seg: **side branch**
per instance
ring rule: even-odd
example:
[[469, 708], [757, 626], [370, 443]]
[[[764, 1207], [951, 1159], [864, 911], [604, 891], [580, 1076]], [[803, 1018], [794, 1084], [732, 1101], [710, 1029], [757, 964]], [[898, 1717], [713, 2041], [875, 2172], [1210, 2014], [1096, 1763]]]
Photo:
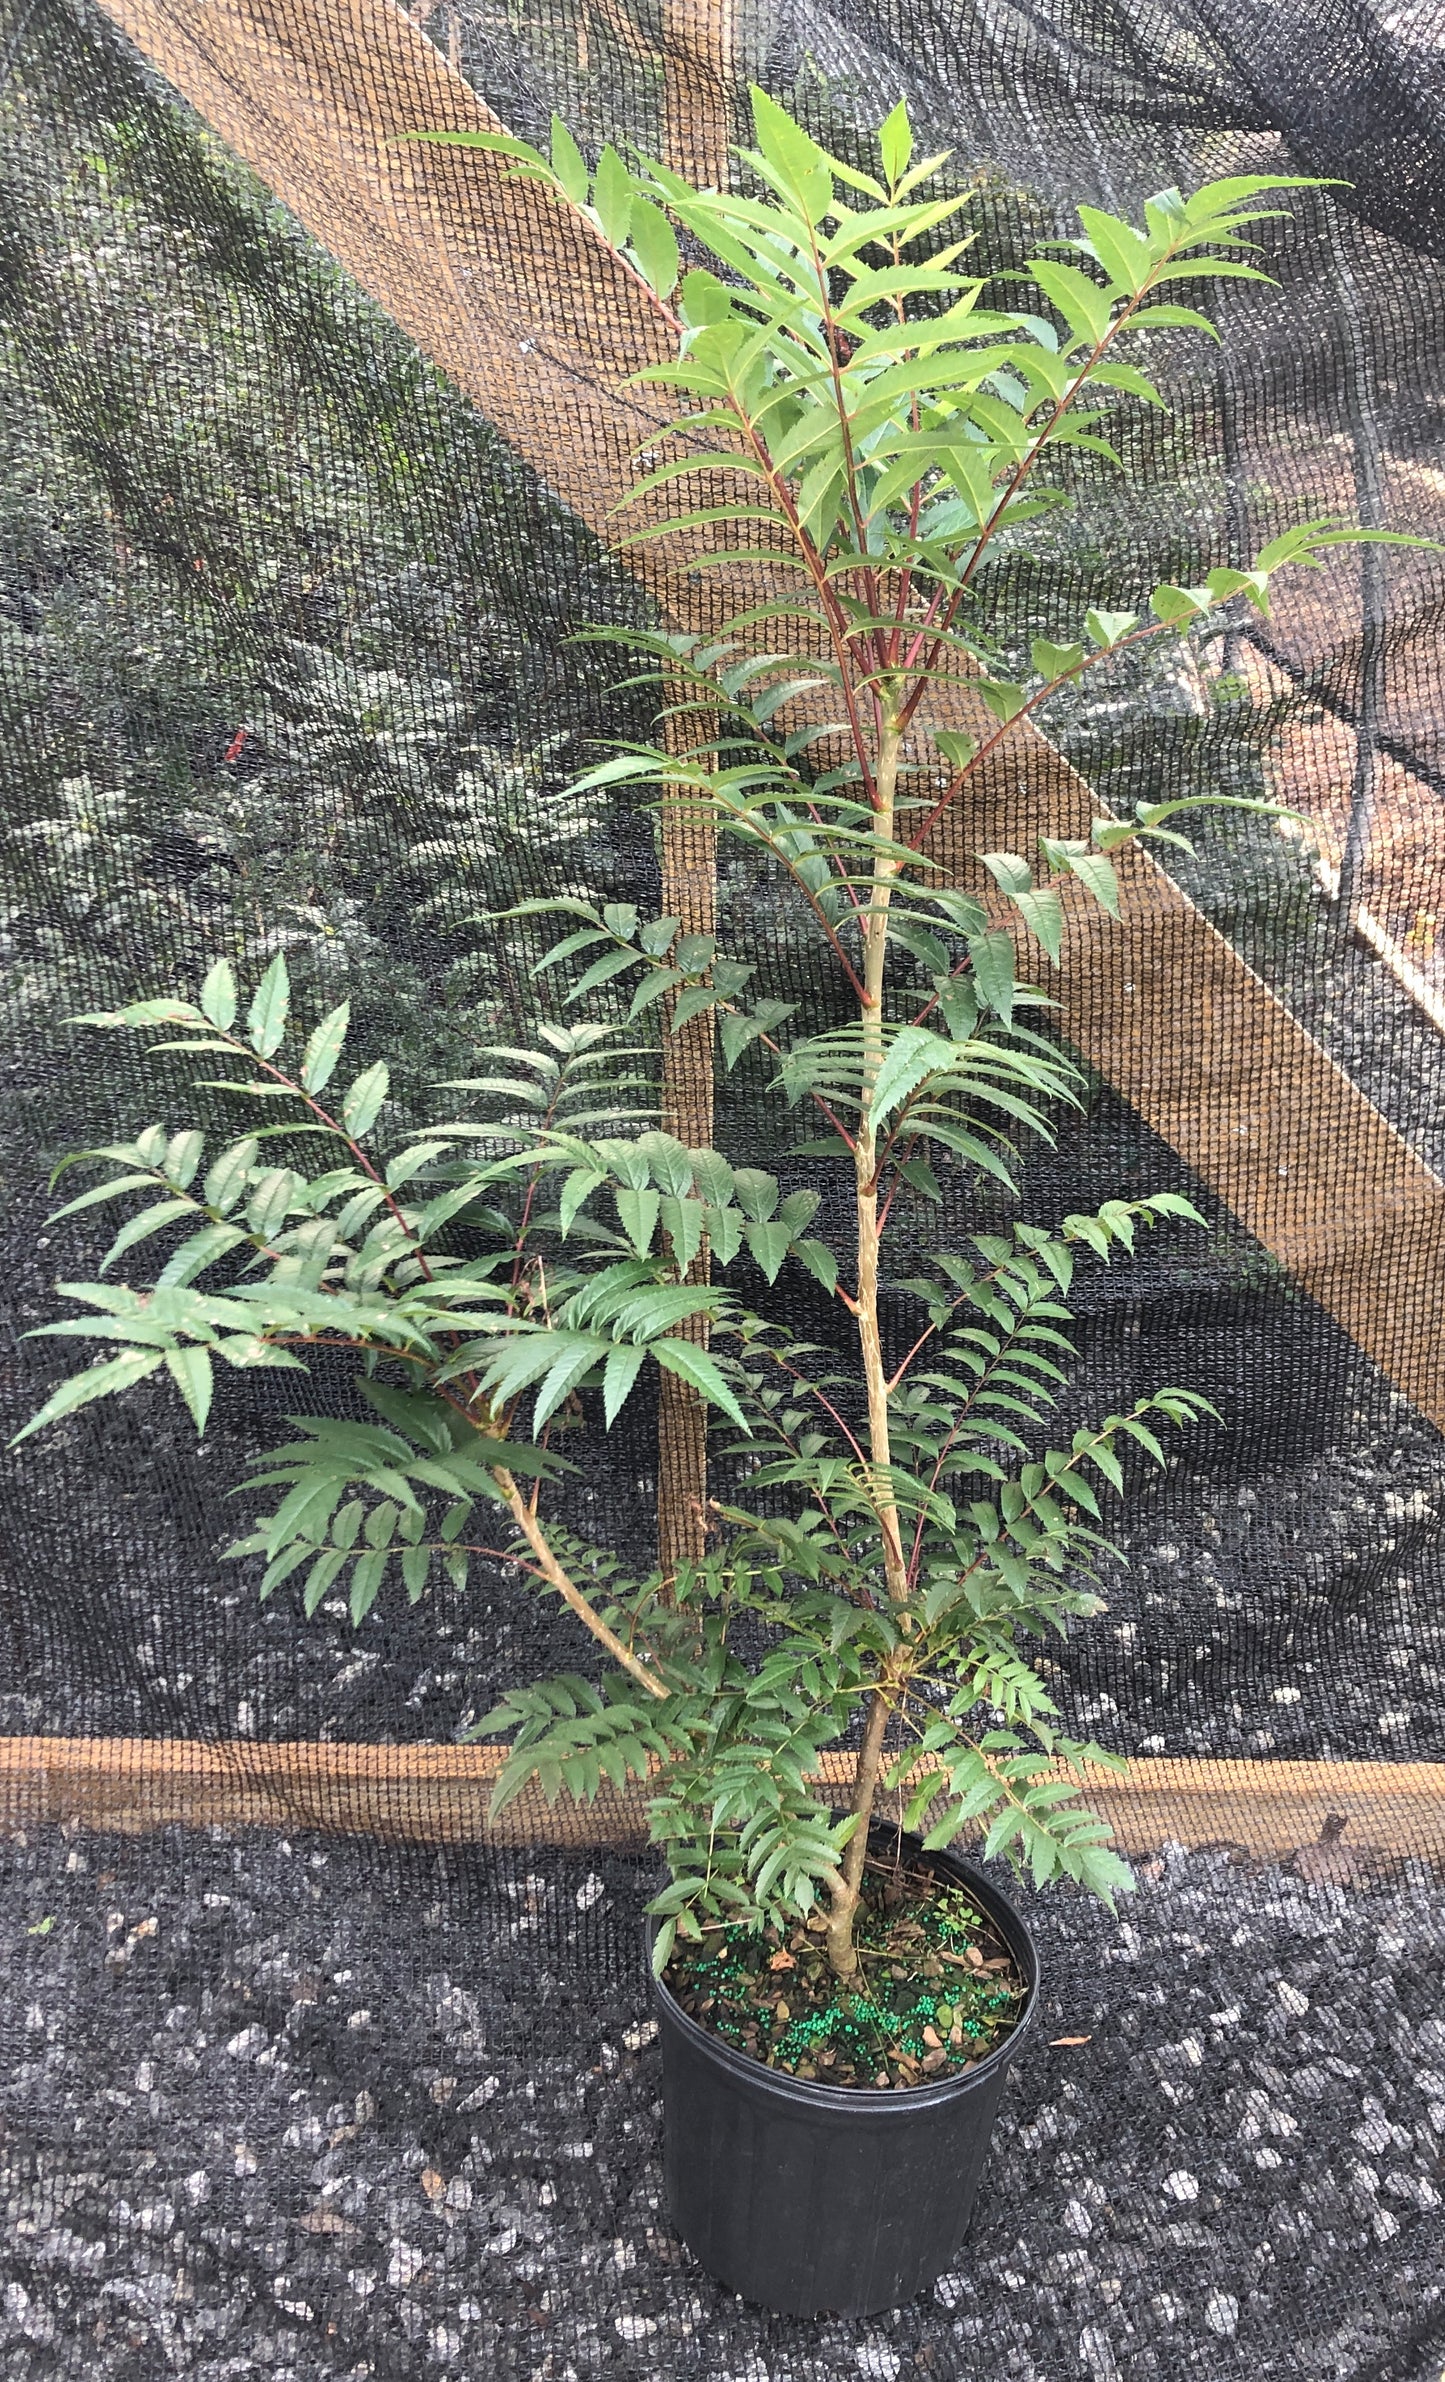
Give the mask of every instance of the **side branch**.
[[532, 1549], [539, 1571], [619, 1665], [657, 1700], [667, 1700], [670, 1691], [611, 1630], [557, 1560], [536, 1517], [522, 1497], [512, 1473], [503, 1467], [496, 1467], [492, 1476], [516, 1525]]

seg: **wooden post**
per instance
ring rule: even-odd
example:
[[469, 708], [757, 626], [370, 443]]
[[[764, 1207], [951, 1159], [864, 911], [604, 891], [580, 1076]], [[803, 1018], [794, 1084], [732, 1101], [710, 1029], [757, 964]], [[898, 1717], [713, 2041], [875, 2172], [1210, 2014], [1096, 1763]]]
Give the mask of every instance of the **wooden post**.
[[[665, 0], [663, 15], [665, 89], [664, 152], [669, 165], [695, 183], [721, 187], [727, 183], [732, 124], [734, 22], [732, 0]], [[701, 1558], [705, 1542], [706, 1420], [702, 1402], [694, 1388], [666, 1372], [660, 1382], [657, 1507], [659, 1561], [665, 1572]], [[679, 918], [681, 934], [712, 933], [716, 922], [716, 831], [710, 819], [667, 803], [663, 810], [661, 864], [663, 914]], [[713, 1020], [707, 1016], [689, 1021], [675, 1034], [668, 1011], [662, 1059], [664, 1127], [690, 1147], [707, 1146], [713, 1139]], [[669, 722], [669, 749], [684, 749], [694, 741], [688, 714]]]
[[735, 139], [734, 96], [737, 85], [735, 0], [663, 0], [662, 16], [665, 72], [664, 147], [666, 160], [675, 171], [699, 187], [724, 188], [728, 180], [728, 152]]

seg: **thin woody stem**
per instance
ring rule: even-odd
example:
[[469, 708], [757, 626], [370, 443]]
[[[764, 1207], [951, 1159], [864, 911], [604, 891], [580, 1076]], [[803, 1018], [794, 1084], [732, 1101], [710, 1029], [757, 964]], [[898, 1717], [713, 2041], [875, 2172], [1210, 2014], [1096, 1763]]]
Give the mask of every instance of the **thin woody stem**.
[[838, 1410], [818, 1385], [809, 1381], [776, 1350], [768, 1350], [771, 1361], [787, 1374], [804, 1393], [814, 1397], [827, 1413], [860, 1461], [864, 1461], [864, 1452], [856, 1437]]
[[[865, 1064], [855, 1158], [857, 1239], [857, 1329], [867, 1392], [870, 1465], [889, 1597], [895, 1603], [907, 1600], [910, 1587], [890, 1477], [889, 1387], [882, 1352], [879, 1318], [880, 1233], [876, 1135], [872, 1115], [873, 1089], [883, 1057], [883, 990], [887, 953], [889, 901], [897, 865], [884, 850], [878, 857], [871, 901], [864, 925], [864, 986], [862, 1008]], [[871, 1693], [851, 1804], [856, 1823], [832, 1897], [827, 1934], [828, 1959], [836, 1975], [845, 1979], [856, 1974], [859, 1964], [854, 1933], [869, 1826], [880, 1779], [884, 1739], [893, 1699], [892, 1681], [880, 1681]], [[875, 832], [885, 847], [892, 844], [901, 737], [891, 714], [884, 717], [875, 764]]]
[[1065, 684], [1072, 684], [1088, 670], [1112, 658], [1126, 648], [1164, 634], [1173, 624], [1154, 622], [1119, 637], [1113, 643], [1085, 656], [1075, 669], [1044, 684], [1029, 697], [1011, 717], [983, 739], [967, 761], [955, 770], [943, 794], [936, 799], [923, 821], [909, 838], [910, 849], [918, 850], [939, 817], [952, 804], [966, 782], [1008, 737], [1021, 720], [1029, 719], [1035, 711]]
[[670, 1690], [629, 1649], [601, 1617], [559, 1563], [544, 1534], [535, 1513], [522, 1496], [511, 1471], [497, 1466], [491, 1474], [517, 1527], [533, 1551], [539, 1571], [618, 1664], [657, 1700], [668, 1700]]
[[840, 687], [848, 717], [848, 726], [869, 801], [876, 801], [876, 791], [870, 766], [868, 744], [858, 712], [856, 690], [851, 677], [852, 634], [828, 578], [827, 567], [804, 526], [790, 490], [742, 402], [730, 390], [728, 399], [743, 429], [745, 441], [765, 474], [769, 490], [789, 529], [817, 594], [840, 674]]
[[[869, 1438], [889, 1597], [898, 1602], [908, 1595], [906, 1571], [894, 1502], [887, 1478], [891, 1462], [888, 1382], [882, 1352], [879, 1318], [879, 1263], [881, 1242], [877, 1174], [877, 1139], [872, 1117], [873, 1090], [883, 1058], [882, 994], [887, 952], [888, 907], [897, 864], [884, 853], [878, 859], [874, 893], [865, 926], [863, 1017], [865, 1070], [854, 1156], [858, 1268], [856, 1318], [867, 1396]], [[900, 741], [896, 728], [888, 726], [881, 741], [876, 770], [879, 796], [875, 830], [885, 845], [891, 844]]]
[[845, 1850], [842, 1870], [834, 1882], [826, 1943], [830, 1963], [836, 1975], [845, 1979], [855, 1974], [860, 1964], [853, 1933], [867, 1848], [869, 1826], [881, 1775], [884, 1740], [893, 1698], [882, 1684], [872, 1691], [856, 1773], [852, 1807], [858, 1823]]
[[[785, 872], [806, 901], [820, 929], [844, 971], [853, 991], [861, 994], [862, 985], [844, 946], [815, 893], [800, 873], [796, 864], [778, 844], [761, 820], [754, 818], [748, 822], [747, 833]], [[732, 814], [710, 799], [690, 803], [673, 796], [674, 809], [680, 814], [692, 811], [715, 819], [720, 816], [735, 825]], [[855, 898], [854, 909], [860, 908]]]

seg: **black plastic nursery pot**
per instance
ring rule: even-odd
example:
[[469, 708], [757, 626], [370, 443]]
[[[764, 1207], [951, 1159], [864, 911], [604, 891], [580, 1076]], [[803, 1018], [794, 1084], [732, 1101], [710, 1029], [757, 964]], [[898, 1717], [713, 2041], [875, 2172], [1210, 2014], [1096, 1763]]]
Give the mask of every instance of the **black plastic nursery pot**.
[[1002, 2043], [968, 2072], [901, 2091], [832, 2086], [773, 2070], [714, 2035], [684, 2012], [665, 1983], [653, 1984], [664, 2067], [665, 2179], [671, 2221], [704, 2268], [743, 2298], [783, 2314], [863, 2316], [904, 2304], [950, 2268], [965, 2237], [1008, 2071], [1034, 2025], [1040, 1999], [1036, 1944], [1019, 1914], [976, 1869], [949, 1853], [923, 1853], [916, 1837], [904, 1835], [901, 1849], [962, 1885], [994, 1925], [1028, 1985], [1020, 2015]]

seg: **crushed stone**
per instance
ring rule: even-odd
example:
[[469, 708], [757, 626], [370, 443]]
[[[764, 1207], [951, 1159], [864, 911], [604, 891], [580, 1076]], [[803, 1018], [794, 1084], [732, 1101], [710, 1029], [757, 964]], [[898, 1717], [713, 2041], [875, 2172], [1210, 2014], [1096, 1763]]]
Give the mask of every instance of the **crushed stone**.
[[[1041, 1943], [1048, 2025], [1011, 2080], [970, 2239], [955, 2271], [909, 2308], [862, 2322], [782, 2320], [746, 2307], [705, 2276], [670, 2232], [660, 2198], [660, 2065], [639, 1950], [648, 1865], [633, 1856], [406, 1849], [336, 1838], [92, 1837], [45, 1830], [4, 1848], [3, 1925], [10, 1962], [0, 2106], [5, 2255], [0, 2375], [113, 2382], [458, 2378], [470, 2382], [831, 2382], [846, 2374], [947, 2382], [1436, 2382], [1445, 2348], [1445, 1893], [1423, 1864], [1362, 1888], [1245, 1866], [1225, 1851], [1167, 1852], [1119, 1920], [1069, 1892], [1025, 1900]], [[536, 1930], [515, 1932], [517, 1902], [535, 1906]]]

